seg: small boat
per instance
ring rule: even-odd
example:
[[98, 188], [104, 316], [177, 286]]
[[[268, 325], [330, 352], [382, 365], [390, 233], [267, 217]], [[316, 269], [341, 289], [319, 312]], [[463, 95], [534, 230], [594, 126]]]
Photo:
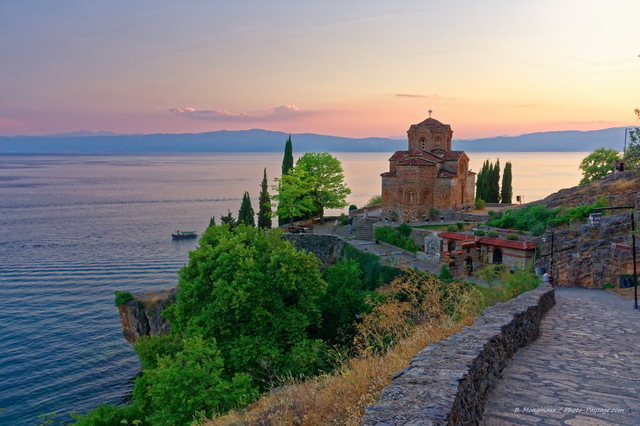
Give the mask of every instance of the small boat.
[[181, 231], [177, 230], [176, 232], [172, 234], [172, 238], [175, 240], [180, 239], [189, 239], [196, 238], [198, 234], [194, 231]]

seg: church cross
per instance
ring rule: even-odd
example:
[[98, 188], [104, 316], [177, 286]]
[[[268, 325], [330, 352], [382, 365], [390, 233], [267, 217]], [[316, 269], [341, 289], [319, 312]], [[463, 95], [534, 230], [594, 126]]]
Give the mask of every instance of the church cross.
[[428, 112], [429, 114], [429, 118], [431, 118], [432, 111], [431, 108]]

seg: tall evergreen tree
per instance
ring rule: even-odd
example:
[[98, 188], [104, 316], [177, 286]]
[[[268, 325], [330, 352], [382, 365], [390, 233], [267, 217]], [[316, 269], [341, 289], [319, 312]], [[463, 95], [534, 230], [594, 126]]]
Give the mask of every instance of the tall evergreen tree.
[[238, 215], [238, 224], [244, 224], [250, 226], [255, 227], [255, 214], [252, 206], [249, 194], [247, 191], [245, 191], [240, 209]]
[[261, 185], [261, 189], [259, 197], [259, 207], [258, 220], [257, 227], [269, 229], [273, 226], [272, 225], [270, 203], [270, 196], [268, 192], [268, 184], [267, 180], [266, 167], [264, 170], [264, 176]]
[[293, 155], [292, 150], [292, 145], [291, 136], [290, 134], [285, 144], [285, 148], [284, 155], [282, 165], [282, 176], [288, 173], [290, 169], [294, 167]]
[[221, 224], [227, 224], [229, 225], [229, 229], [231, 230], [237, 226], [237, 222], [235, 218], [234, 218], [231, 213], [228, 209], [228, 214], [225, 216], [221, 216], [220, 220]]
[[513, 190], [512, 189], [512, 165], [509, 161], [505, 165], [503, 175], [501, 193], [501, 203], [512, 203]]
[[[291, 134], [290, 133], [285, 145], [284, 155], [282, 165], [282, 176], [284, 177], [294, 166], [292, 148]], [[293, 218], [287, 218], [280, 216], [278, 218], [278, 224], [281, 226], [287, 223], [289, 219], [293, 220]]]
[[497, 159], [495, 165], [492, 166], [490, 185], [490, 200], [485, 200], [494, 203], [500, 203], [500, 164], [499, 159]]

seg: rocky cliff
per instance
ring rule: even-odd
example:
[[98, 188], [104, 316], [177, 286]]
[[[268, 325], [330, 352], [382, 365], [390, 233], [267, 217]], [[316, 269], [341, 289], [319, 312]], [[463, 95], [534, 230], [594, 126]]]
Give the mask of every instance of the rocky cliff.
[[175, 302], [178, 291], [177, 287], [157, 293], [149, 292], [142, 294], [133, 294], [134, 299], [119, 306], [119, 311], [124, 337], [130, 343], [135, 344], [140, 336], [156, 335], [163, 335], [168, 333], [170, 329], [170, 325], [161, 315], [162, 311]]
[[[589, 288], [600, 288], [607, 283], [618, 286], [620, 275], [633, 274], [633, 261], [631, 248], [631, 214], [629, 210], [609, 210], [603, 218], [600, 226], [586, 224], [574, 225], [566, 229], [548, 229], [547, 236], [554, 232], [552, 253], [550, 237], [545, 243], [542, 238], [536, 241], [541, 249], [541, 257], [535, 265], [552, 271], [558, 285], [567, 286], [577, 286]], [[607, 197], [609, 207], [635, 206], [636, 232], [640, 231], [638, 224], [638, 211], [640, 207], [640, 171], [632, 170], [616, 174], [609, 175], [599, 181], [585, 185], [561, 190], [536, 203], [551, 208], [559, 207], [563, 209], [585, 204], [591, 204], [601, 197]], [[640, 239], [636, 233], [636, 241]]]

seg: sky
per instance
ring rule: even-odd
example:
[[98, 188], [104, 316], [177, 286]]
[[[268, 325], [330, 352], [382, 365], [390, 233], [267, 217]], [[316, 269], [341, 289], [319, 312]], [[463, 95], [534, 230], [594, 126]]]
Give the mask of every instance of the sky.
[[430, 116], [452, 126], [454, 138], [465, 139], [558, 130], [588, 130], [640, 125], [633, 108], [640, 108], [640, 45], [638, 41], [640, 6], [639, 0], [324, 0], [320, 1], [258, 0], [225, 1], [211, 0], [0, 0], [0, 136], [57, 134], [82, 130], [121, 133], [195, 133], [220, 130], [266, 129], [291, 133], [315, 133], [348, 137], [406, 137], [406, 129]]

